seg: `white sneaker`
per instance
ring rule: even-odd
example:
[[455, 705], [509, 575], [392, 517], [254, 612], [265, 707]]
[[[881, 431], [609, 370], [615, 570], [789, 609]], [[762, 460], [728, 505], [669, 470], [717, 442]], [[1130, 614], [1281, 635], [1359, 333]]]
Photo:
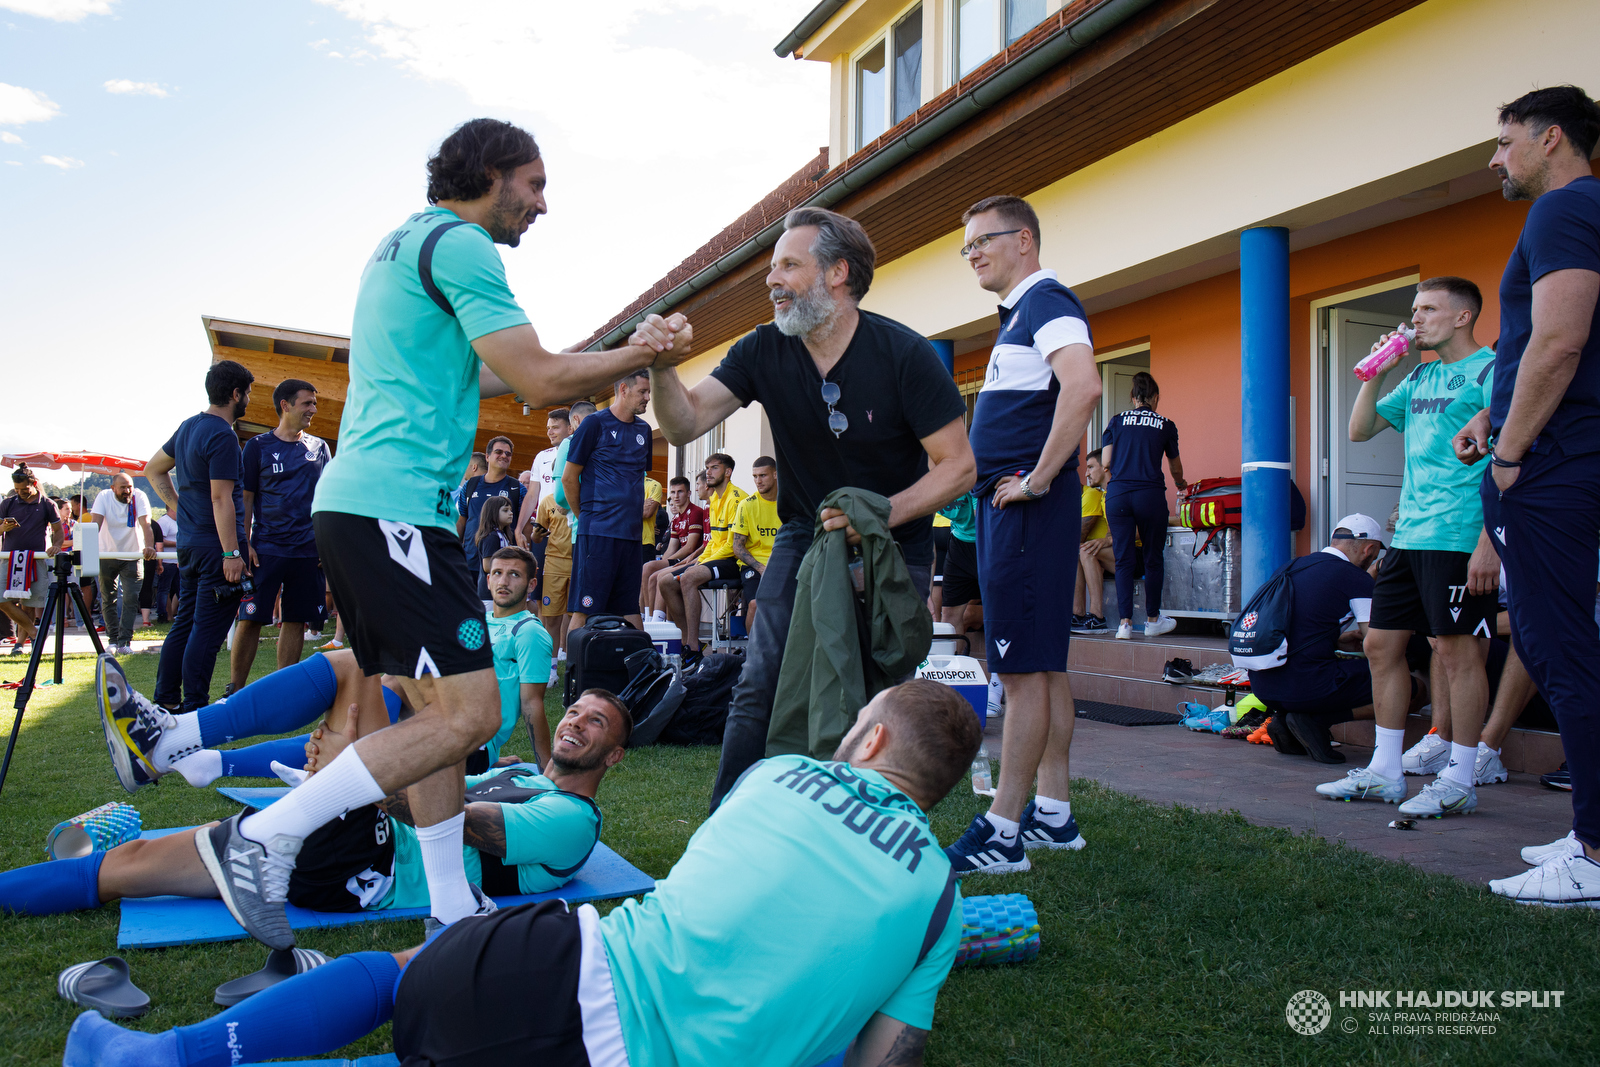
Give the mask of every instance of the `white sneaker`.
[[1121, 640], [1129, 640], [1132, 636], [1132, 631], [1131, 624], [1126, 622], [1120, 624], [1115, 634], [1115, 638]]
[[1583, 855], [1583, 847], [1572, 831], [1564, 838], [1550, 844], [1541, 846], [1529, 846], [1522, 849], [1520, 854], [1522, 859], [1532, 866], [1537, 867], [1556, 859]]
[[1392, 780], [1376, 774], [1366, 767], [1349, 770], [1344, 778], [1337, 781], [1316, 785], [1316, 793], [1330, 799], [1347, 801], [1360, 800], [1376, 800], [1388, 803], [1396, 803], [1406, 798], [1406, 786], [1403, 779]]
[[1488, 882], [1491, 891], [1520, 903], [1553, 907], [1577, 907], [1600, 908], [1600, 866], [1586, 856], [1581, 855], [1555, 858], [1520, 875]]
[[1160, 636], [1176, 629], [1176, 620], [1168, 616], [1162, 615], [1153, 624], [1147, 620], [1144, 634], [1146, 638]]
[[1431, 731], [1402, 754], [1402, 772], [1407, 775], [1436, 775], [1442, 771], [1448, 763], [1451, 745], [1435, 732]]
[[1509, 775], [1498, 753], [1488, 747], [1484, 742], [1479, 741], [1475, 759], [1474, 782], [1477, 787], [1508, 781]]
[[1440, 777], [1424, 786], [1417, 795], [1399, 805], [1397, 812], [1404, 816], [1416, 818], [1441, 818], [1448, 814], [1467, 814], [1475, 810], [1478, 804], [1474, 787], [1465, 787], [1445, 777]]

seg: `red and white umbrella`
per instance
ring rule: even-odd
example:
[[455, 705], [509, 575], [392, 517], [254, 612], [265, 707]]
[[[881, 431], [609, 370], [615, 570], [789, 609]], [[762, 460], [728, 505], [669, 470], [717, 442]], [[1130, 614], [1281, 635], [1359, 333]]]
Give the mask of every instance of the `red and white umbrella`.
[[59, 452], [41, 451], [29, 453], [4, 454], [0, 459], [0, 466], [13, 467], [24, 464], [31, 468], [54, 469], [66, 469], [81, 473], [100, 473], [107, 474], [128, 473], [136, 475], [143, 472], [146, 461], [101, 453], [65, 451]]

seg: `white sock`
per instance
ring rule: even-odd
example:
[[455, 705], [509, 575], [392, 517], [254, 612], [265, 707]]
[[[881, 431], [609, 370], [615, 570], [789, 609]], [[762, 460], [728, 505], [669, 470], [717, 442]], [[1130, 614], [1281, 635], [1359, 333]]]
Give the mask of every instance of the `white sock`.
[[426, 827], [418, 826], [416, 830], [428, 885], [432, 916], [447, 925], [475, 913], [478, 906], [465, 875], [463, 855], [464, 833], [464, 813], [458, 813], [454, 818]]
[[1035, 816], [1042, 824], [1055, 828], [1064, 827], [1071, 817], [1071, 806], [1069, 801], [1060, 801], [1040, 795], [1035, 795]]
[[667, 617], [666, 613], [660, 609], [654, 609], [651, 614], [650, 618], [654, 621], [665, 621]]
[[351, 810], [376, 802], [386, 795], [365, 766], [356, 748], [353, 744], [339, 754], [332, 762], [304, 784], [268, 807], [242, 820], [239, 827], [241, 834], [251, 840], [264, 843], [279, 835], [302, 840], [323, 825]]
[[191, 787], [201, 788], [208, 786], [223, 774], [223, 759], [221, 751], [202, 749], [171, 761], [167, 768], [182, 775]]
[[1015, 840], [1020, 828], [1019, 822], [996, 815], [992, 810], [984, 816], [995, 830], [997, 835], [1004, 843], [1009, 844]]
[[1440, 777], [1449, 779], [1462, 786], [1470, 788], [1474, 785], [1476, 753], [1476, 746], [1470, 747], [1451, 742], [1451, 754], [1449, 762], [1445, 769], [1441, 772]]
[[[176, 725], [164, 732], [151, 757], [156, 769], [164, 771], [176, 769], [175, 764], [180, 760], [202, 750], [203, 745], [197, 713], [186, 713], [175, 716]], [[209, 785], [207, 781], [198, 785]]]
[[1479, 745], [1481, 748], [1486, 749], [1496, 756], [1501, 755], [1501, 749], [1491, 748], [1484, 742], [1480, 740]]
[[557, 662], [565, 662], [567, 658], [566, 649], [564, 648], [559, 650], [557, 657]]
[[1404, 730], [1387, 728], [1375, 725], [1375, 748], [1368, 767], [1373, 773], [1390, 780], [1400, 780], [1403, 776], [1401, 761], [1404, 742]]

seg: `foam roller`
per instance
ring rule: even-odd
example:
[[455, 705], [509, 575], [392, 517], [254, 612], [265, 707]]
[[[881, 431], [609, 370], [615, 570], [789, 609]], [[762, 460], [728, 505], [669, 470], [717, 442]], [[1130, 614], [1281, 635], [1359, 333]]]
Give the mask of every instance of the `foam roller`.
[[111, 802], [59, 824], [49, 834], [45, 847], [51, 859], [78, 858], [100, 851], [106, 851], [120, 844], [137, 838], [140, 834], [141, 822], [139, 812], [130, 805], [122, 802]]
[[1040, 927], [1034, 905], [1022, 894], [1004, 894], [963, 898], [962, 904], [962, 939], [953, 967], [1023, 962], [1034, 959], [1038, 955], [1040, 944]]

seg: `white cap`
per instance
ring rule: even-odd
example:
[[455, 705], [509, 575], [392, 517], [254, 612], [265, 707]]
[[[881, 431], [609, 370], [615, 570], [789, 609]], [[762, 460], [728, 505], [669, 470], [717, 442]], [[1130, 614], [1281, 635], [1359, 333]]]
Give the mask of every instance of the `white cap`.
[[1375, 540], [1381, 545], [1383, 541], [1383, 528], [1376, 520], [1364, 514], [1355, 513], [1345, 517], [1335, 524], [1335, 530], [1342, 529], [1350, 531], [1348, 535], [1333, 534], [1333, 538], [1366, 539]]

